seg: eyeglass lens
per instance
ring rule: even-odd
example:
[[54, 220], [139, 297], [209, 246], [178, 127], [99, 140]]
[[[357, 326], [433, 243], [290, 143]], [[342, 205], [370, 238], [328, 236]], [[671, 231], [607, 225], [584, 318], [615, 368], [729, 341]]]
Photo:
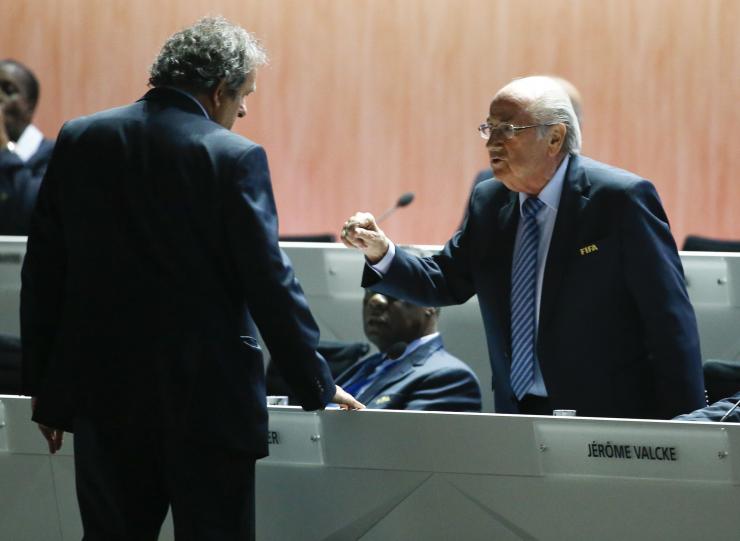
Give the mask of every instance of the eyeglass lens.
[[484, 123], [479, 126], [478, 130], [482, 138], [489, 139], [492, 134], [498, 138], [509, 139], [513, 136], [515, 131], [513, 125], [505, 123], [492, 126], [488, 123]]

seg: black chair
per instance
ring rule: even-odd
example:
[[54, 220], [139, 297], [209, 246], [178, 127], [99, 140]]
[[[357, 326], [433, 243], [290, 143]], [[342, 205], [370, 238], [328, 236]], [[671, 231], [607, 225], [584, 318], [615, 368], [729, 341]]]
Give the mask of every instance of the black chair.
[[740, 391], [740, 362], [734, 363], [728, 361], [716, 360], [707, 360], [704, 364], [703, 368], [706, 388], [710, 404], [720, 400], [724, 398], [729, 397]]
[[698, 251], [721, 252], [740, 252], [740, 241], [715, 239], [693, 235], [688, 235], [685, 240], [682, 249], [684, 251]]

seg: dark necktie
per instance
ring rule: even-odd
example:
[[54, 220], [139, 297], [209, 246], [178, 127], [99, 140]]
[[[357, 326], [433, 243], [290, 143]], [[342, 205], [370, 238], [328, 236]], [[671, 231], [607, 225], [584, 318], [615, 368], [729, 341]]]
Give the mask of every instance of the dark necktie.
[[[363, 388], [367, 386], [388, 372], [392, 368], [396, 366], [400, 360], [391, 360], [385, 354], [379, 358], [378, 362], [365, 362], [353, 379], [345, 384], [343, 387], [344, 390], [356, 397], [361, 392]], [[384, 363], [385, 364], [380, 371], [376, 372], [377, 367]]]

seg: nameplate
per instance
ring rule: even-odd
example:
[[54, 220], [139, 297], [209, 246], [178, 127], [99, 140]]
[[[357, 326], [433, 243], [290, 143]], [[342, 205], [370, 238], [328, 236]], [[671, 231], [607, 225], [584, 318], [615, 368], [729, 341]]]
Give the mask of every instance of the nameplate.
[[322, 465], [324, 460], [322, 447], [320, 417], [315, 414], [308, 414], [298, 407], [282, 406], [269, 406], [268, 441], [269, 457], [260, 462], [270, 464], [299, 464]]
[[663, 424], [645, 424], [625, 426], [614, 422], [563, 418], [557, 421], [539, 422], [534, 425], [536, 444], [539, 450], [540, 462], [543, 475], [595, 476], [732, 483], [733, 471], [727, 432], [720, 427], [676, 423], [674, 427]]

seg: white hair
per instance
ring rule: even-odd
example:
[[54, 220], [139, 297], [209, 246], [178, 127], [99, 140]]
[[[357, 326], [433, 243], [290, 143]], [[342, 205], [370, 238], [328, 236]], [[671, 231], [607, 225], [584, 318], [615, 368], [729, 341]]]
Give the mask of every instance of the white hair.
[[523, 99], [527, 102], [526, 110], [530, 113], [537, 124], [543, 124], [537, 131], [539, 137], [544, 137], [548, 131], [548, 124], [555, 124], [562, 123], [566, 125], [566, 133], [562, 149], [566, 153], [579, 153], [581, 148], [581, 135], [579, 123], [570, 98], [562, 86], [556, 79], [546, 76], [532, 76], [514, 80], [506, 85], [499, 93], [507, 93]]

